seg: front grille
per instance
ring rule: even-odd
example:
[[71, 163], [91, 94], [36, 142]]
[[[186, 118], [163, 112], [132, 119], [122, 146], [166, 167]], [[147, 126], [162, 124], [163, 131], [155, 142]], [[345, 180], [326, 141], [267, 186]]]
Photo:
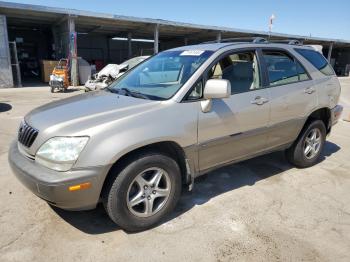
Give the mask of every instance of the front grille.
[[36, 138], [38, 134], [38, 130], [35, 129], [30, 126], [24, 122], [22, 122], [19, 129], [18, 134], [18, 141], [22, 144], [27, 147], [29, 147], [32, 145]]

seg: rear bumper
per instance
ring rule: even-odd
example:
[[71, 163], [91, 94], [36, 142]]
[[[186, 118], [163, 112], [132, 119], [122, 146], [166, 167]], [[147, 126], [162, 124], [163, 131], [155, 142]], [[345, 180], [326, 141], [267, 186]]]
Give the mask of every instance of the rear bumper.
[[[95, 208], [99, 200], [100, 194], [104, 180], [109, 169], [109, 166], [90, 167], [88, 168], [72, 170], [65, 172], [58, 172], [44, 167], [36, 163], [32, 160], [22, 155], [18, 149], [17, 143], [15, 140], [11, 145], [8, 156], [10, 165], [14, 173], [19, 180], [24, 185], [37, 196], [45, 200], [51, 204], [66, 210], [86, 210]], [[69, 186], [91, 182], [91, 187], [87, 189], [74, 191], [69, 191]]]
[[336, 105], [335, 107], [331, 109], [331, 124], [332, 126], [336, 124], [338, 122], [343, 111], [343, 107], [340, 105]]

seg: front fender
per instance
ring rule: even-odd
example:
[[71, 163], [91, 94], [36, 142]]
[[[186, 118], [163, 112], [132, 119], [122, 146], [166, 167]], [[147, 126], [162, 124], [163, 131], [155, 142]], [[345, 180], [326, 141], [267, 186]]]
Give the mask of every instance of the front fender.
[[169, 141], [177, 143], [180, 147], [185, 148], [197, 143], [197, 112], [198, 108], [196, 103], [176, 103], [171, 106], [165, 107], [157, 112], [153, 111], [141, 113], [134, 117], [128, 118], [124, 120], [111, 123], [99, 128], [101, 131], [92, 136], [89, 142], [76, 163], [75, 167], [97, 166], [104, 165], [109, 165], [114, 163], [124, 155], [138, 148], [155, 143]]

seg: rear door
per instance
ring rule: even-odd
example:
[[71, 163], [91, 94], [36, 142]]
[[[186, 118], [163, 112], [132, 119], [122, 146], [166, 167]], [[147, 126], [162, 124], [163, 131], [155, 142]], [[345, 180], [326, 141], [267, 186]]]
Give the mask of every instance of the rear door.
[[338, 102], [340, 94], [340, 85], [335, 73], [332, 67], [328, 62], [323, 55], [314, 50], [308, 49], [295, 48], [297, 49], [293, 49], [298, 53], [319, 71], [314, 81], [315, 87], [318, 88], [318, 97], [319, 101], [318, 102], [321, 107], [326, 107], [328, 106], [332, 108], [335, 107]]
[[262, 88], [261, 79], [261, 70], [258, 61], [257, 53], [255, 49], [249, 49], [226, 54], [220, 57], [207, 71], [204, 82], [207, 79], [226, 79], [230, 81], [231, 85], [231, 97], [224, 99], [213, 99], [212, 108], [210, 112], [205, 113], [199, 110], [198, 131], [199, 157], [199, 162], [200, 170], [205, 170], [217, 165], [243, 158], [249, 155], [253, 155], [263, 150], [266, 146], [267, 136], [266, 129], [269, 117], [269, 97], [268, 90]]
[[295, 59], [289, 52], [279, 49], [262, 49], [262, 62], [265, 63], [266, 73], [269, 85], [270, 101], [271, 110], [269, 124], [268, 147], [271, 148], [287, 144], [295, 140], [304, 123], [308, 115], [317, 105], [317, 99], [316, 90], [310, 76], [300, 62]]

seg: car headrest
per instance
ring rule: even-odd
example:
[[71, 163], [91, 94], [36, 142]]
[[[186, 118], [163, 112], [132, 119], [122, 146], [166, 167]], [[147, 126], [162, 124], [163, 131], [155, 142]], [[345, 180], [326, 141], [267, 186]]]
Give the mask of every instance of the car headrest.
[[282, 62], [277, 62], [275, 65], [275, 70], [282, 70], [286, 71], [291, 69], [291, 63], [286, 61], [280, 61]]
[[253, 76], [253, 63], [251, 62], [244, 62], [240, 61], [242, 62], [234, 62], [233, 67], [233, 69], [235, 77], [242, 78], [252, 78]]

